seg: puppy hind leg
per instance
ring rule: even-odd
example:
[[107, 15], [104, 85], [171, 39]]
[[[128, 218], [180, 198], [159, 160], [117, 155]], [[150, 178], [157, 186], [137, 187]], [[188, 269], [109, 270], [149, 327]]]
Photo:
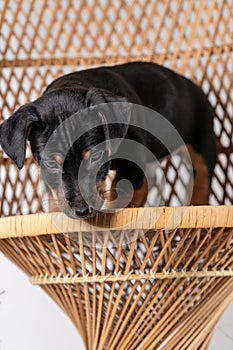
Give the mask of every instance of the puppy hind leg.
[[192, 148], [190, 154], [195, 170], [194, 189], [193, 193], [192, 204], [208, 204], [209, 197], [212, 177], [217, 157], [217, 146], [216, 139], [214, 131], [214, 126], [213, 122], [214, 118], [214, 112], [210, 104], [207, 100], [204, 94], [199, 92], [198, 94], [199, 98], [196, 104], [196, 112], [195, 123], [191, 142]]
[[187, 148], [189, 152], [193, 167], [195, 171], [194, 178], [194, 182], [193, 191], [191, 199], [191, 205], [207, 205], [209, 200], [210, 184], [210, 176], [208, 167], [205, 162], [203, 156], [195, 151], [191, 145], [187, 145]]

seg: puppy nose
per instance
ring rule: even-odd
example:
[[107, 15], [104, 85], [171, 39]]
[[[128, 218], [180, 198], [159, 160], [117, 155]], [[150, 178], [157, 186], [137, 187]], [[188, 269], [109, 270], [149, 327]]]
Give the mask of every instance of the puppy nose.
[[75, 211], [75, 215], [78, 217], [82, 218], [91, 216], [93, 212], [93, 208], [87, 208], [82, 211], [77, 209]]

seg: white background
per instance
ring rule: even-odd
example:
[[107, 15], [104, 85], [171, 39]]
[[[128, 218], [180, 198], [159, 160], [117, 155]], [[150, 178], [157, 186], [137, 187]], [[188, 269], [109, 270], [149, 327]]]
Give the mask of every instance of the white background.
[[[72, 323], [69, 319], [43, 290], [36, 286], [30, 285], [28, 277], [0, 253], [0, 293], [3, 289], [5, 292], [0, 295], [0, 350], [85, 350], [82, 341]], [[228, 309], [217, 328], [209, 350], [229, 350], [233, 349], [233, 303]]]

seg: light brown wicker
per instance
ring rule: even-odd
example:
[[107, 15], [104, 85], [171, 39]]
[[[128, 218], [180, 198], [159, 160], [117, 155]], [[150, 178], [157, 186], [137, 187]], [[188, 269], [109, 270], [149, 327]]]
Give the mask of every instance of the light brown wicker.
[[[31, 214], [41, 210], [41, 201], [37, 168], [31, 157], [27, 158], [24, 170], [18, 172], [8, 158], [0, 156], [0, 213], [0, 250], [28, 274], [32, 283], [40, 285], [58, 304], [72, 320], [80, 333], [87, 349], [129, 350], [172, 349], [207, 349], [217, 322], [233, 298], [233, 192], [233, 103], [232, 87], [233, 65], [232, 0], [209, 1], [163, 0], [120, 0], [78, 1], [8, 0], [0, 4], [1, 17], [0, 22], [1, 43], [0, 47], [1, 91], [0, 96], [1, 118], [5, 119], [20, 105], [37, 97], [51, 80], [64, 73], [76, 70], [84, 67], [140, 60], [162, 63], [195, 80], [207, 94], [215, 111], [215, 129], [218, 142], [218, 161], [215, 169], [210, 196], [210, 206], [126, 209], [113, 215], [100, 216], [92, 221], [93, 227], [86, 222], [75, 222], [60, 214]], [[175, 197], [180, 204], [177, 165], [168, 159], [162, 162], [169, 186], [164, 202], [168, 206]]]

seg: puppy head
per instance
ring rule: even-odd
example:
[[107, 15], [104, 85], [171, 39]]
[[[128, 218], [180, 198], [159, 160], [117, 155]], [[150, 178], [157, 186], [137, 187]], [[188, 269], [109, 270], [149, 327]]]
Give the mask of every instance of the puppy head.
[[[124, 104], [125, 99], [114, 95], [110, 92], [93, 88], [88, 90], [71, 90], [66, 88], [53, 91], [47, 90], [45, 94], [35, 101], [21, 107], [8, 119], [0, 127], [0, 144], [9, 157], [14, 161], [19, 168], [23, 167], [25, 158], [26, 140], [29, 139], [33, 156], [41, 167], [43, 177], [47, 186], [55, 199], [61, 211], [73, 218], [93, 216], [97, 210], [101, 209], [101, 205], [94, 194], [97, 190], [101, 197], [109, 175], [111, 164], [110, 155], [116, 153], [121, 141], [112, 142], [113, 138], [123, 139], [127, 132], [130, 112], [128, 104]], [[53, 132], [69, 118], [71, 122], [66, 124], [66, 128], [59, 128], [59, 136], [51, 147], [49, 152], [44, 152], [47, 144], [52, 138]], [[107, 113], [101, 109], [101, 105], [110, 102], [121, 102], [117, 111], [111, 110]], [[82, 114], [74, 124], [75, 119], [70, 117], [79, 111], [89, 107], [92, 112], [88, 118], [82, 118]], [[67, 152], [67, 145], [70, 141], [70, 136], [74, 130], [78, 130], [80, 136], [73, 144], [69, 144]], [[93, 120], [98, 120], [98, 126], [93, 127]], [[98, 167], [97, 177], [93, 177]]]

